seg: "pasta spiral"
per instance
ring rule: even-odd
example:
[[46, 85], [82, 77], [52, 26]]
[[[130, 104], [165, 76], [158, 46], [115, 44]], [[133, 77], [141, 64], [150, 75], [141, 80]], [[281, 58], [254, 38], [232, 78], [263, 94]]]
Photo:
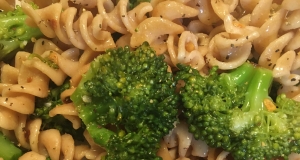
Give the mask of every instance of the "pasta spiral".
[[[41, 119], [29, 119], [28, 116], [34, 112], [36, 97], [44, 97], [48, 96], [49, 82], [54, 82], [57, 86], [62, 85], [66, 78], [70, 78], [71, 86], [60, 95], [62, 100], [67, 99], [76, 88], [83, 74], [87, 71], [92, 60], [107, 49], [127, 45], [134, 49], [146, 40], [153, 47], [158, 55], [164, 55], [166, 61], [172, 70], [176, 70], [176, 64], [187, 64], [205, 75], [211, 66], [218, 66], [221, 71], [231, 70], [250, 60], [254, 60], [261, 66], [272, 70], [274, 79], [281, 85], [277, 93], [284, 93], [291, 98], [300, 101], [300, 7], [300, 0], [158, 0], [153, 0], [141, 3], [132, 9], [127, 8], [129, 0], [71, 0], [38, 1], [39, 8], [34, 10], [28, 2], [38, 2], [34, 0], [21, 1], [21, 7], [28, 16], [26, 24], [39, 27], [46, 38], [35, 40], [32, 52], [42, 57], [49, 57], [59, 68], [54, 69], [36, 57], [32, 57], [31, 53], [23, 51], [18, 52], [12, 64], [1, 62], [0, 105], [0, 129], [9, 136], [16, 139], [20, 146], [31, 151], [23, 155], [20, 159], [45, 159], [49, 156], [53, 159], [100, 159], [102, 155], [106, 154], [104, 149], [94, 143], [87, 132], [84, 133], [87, 141], [83, 144], [79, 144], [68, 134], [61, 135], [57, 129], [41, 130]], [[196, 141], [188, 131], [188, 127], [184, 122], [177, 125], [161, 142], [161, 148], [158, 154], [167, 159], [195, 159], [206, 156], [208, 160], [225, 159], [230, 153], [214, 148], [210, 148], [200, 140]], [[73, 128], [78, 129], [82, 123], [72, 102], [64, 101], [63, 105], [58, 105], [49, 112], [50, 116], [60, 115], [72, 122]], [[9, 1], [0, 1], [0, 8], [6, 10], [14, 9]], [[297, 159], [299, 154], [291, 153], [289, 160]]]
[[[196, 140], [191, 133], [188, 132], [188, 127], [186, 123], [185, 122], [181, 122], [181, 123], [176, 124], [175, 128], [167, 135], [164, 138], [164, 142], [168, 148], [170, 148], [177, 151], [180, 158], [188, 157], [189, 154], [196, 157], [207, 157], [208, 152], [209, 148], [205, 142], [200, 140]], [[174, 151], [169, 151], [170, 156], [175, 158], [177, 156], [175, 155], [171, 155], [174, 154]], [[164, 154], [169, 154], [167, 153], [161, 153]]]
[[[81, 56], [81, 60], [78, 59], [79, 55], [79, 51], [77, 48], [73, 48], [63, 51], [56, 46], [53, 42], [45, 39], [37, 39], [33, 48], [33, 52], [40, 55], [42, 57], [50, 57], [53, 62], [58, 65], [58, 68], [53, 68], [38, 58], [30, 55], [32, 53], [24, 52], [18, 52], [15, 58], [15, 66], [11, 66], [8, 64], [2, 64], [1, 69], [1, 95], [0, 99], [1, 103], [0, 107], [1, 111], [1, 115], [0, 128], [4, 131], [13, 131], [19, 145], [31, 151], [23, 155], [20, 159], [28, 159], [28, 157], [35, 159], [45, 159], [49, 156], [52, 160], [59, 160], [62, 156], [65, 159], [81, 159], [84, 157], [90, 159], [94, 159], [104, 151], [89, 138], [89, 142], [85, 144], [75, 145], [75, 141], [70, 134], [62, 134], [56, 129], [41, 130], [42, 120], [38, 118], [36, 119], [28, 119], [28, 115], [33, 113], [35, 106], [35, 97], [46, 97], [48, 94], [48, 85], [49, 81], [53, 81], [57, 86], [62, 85], [66, 78], [76, 76], [79, 66], [91, 61], [97, 54], [91, 51], [85, 51], [90, 56]], [[80, 123], [76, 125], [74, 118], [79, 121], [78, 119], [77, 112], [73, 110], [75, 116], [68, 115], [59, 107], [50, 113], [55, 112], [55, 111], [71, 121], [75, 129], [80, 127]], [[87, 140], [88, 138], [88, 133], [84, 133]], [[63, 93], [68, 97], [68, 93]], [[63, 94], [61, 98], [65, 98]]]
[[73, 7], [69, 7], [62, 12], [63, 7], [61, 3], [55, 3], [51, 5], [41, 9], [34, 10], [29, 3], [22, 2], [22, 9], [32, 18], [28, 18], [29, 23], [37, 25], [41, 30], [44, 35], [50, 38], [54, 38], [56, 37], [62, 42], [66, 44], [75, 46], [76, 48], [84, 50], [89, 48], [95, 51], [103, 51], [108, 48], [116, 47], [110, 32], [102, 30], [103, 17], [99, 13], [94, 17], [91, 11], [83, 11], [80, 15], [76, 21], [75, 20], [77, 12], [77, 8]]

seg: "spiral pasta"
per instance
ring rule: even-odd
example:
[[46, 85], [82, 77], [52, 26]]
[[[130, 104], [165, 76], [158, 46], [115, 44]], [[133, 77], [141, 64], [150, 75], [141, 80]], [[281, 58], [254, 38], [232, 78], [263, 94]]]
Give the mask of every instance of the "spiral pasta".
[[65, 134], [61, 135], [58, 130], [54, 129], [50, 129], [42, 131], [40, 131], [41, 123], [42, 123], [40, 119], [35, 119], [27, 123], [26, 130], [30, 132], [29, 141], [31, 151], [27, 153], [20, 157], [20, 160], [25, 160], [29, 158], [32, 159], [38, 159], [36, 160], [45, 159], [49, 156], [51, 159], [58, 160], [62, 158], [68, 160], [79, 160], [84, 158], [91, 159], [96, 159], [105, 154], [104, 150], [94, 143], [86, 131], [84, 134], [89, 143], [87, 144], [76, 145], [73, 137], [69, 134]]
[[169, 153], [163, 153], [163, 152], [160, 154], [171, 154], [170, 157], [176, 157], [176, 155], [171, 155], [173, 154], [177, 152], [178, 152], [179, 158], [189, 157], [189, 154], [196, 157], [207, 157], [208, 151], [209, 149], [206, 143], [200, 140], [196, 140], [191, 133], [188, 132], [188, 127], [186, 123], [184, 122], [179, 122], [170, 133], [164, 137], [164, 144], [165, 142], [167, 148], [171, 148], [176, 150], [178, 151], [174, 152], [164, 151]]
[[[75, 76], [80, 65], [84, 65], [97, 55], [92, 52], [84, 52], [89, 54], [89, 57], [85, 56], [81, 56], [82, 60], [78, 60], [79, 54], [78, 48], [73, 48], [63, 51], [50, 41], [46, 39], [37, 39], [33, 48], [34, 53], [44, 57], [50, 57], [53, 62], [58, 65], [58, 68], [53, 68], [37, 57], [32, 57], [30, 53], [26, 52], [18, 52], [15, 58], [15, 65], [11, 66], [8, 64], [2, 64], [1, 69], [1, 95], [0, 99], [1, 103], [0, 107], [1, 111], [1, 117], [0, 126], [2, 130], [7, 131], [12, 130], [16, 139], [20, 146], [31, 151], [23, 155], [20, 159], [28, 159], [29, 156], [33, 159], [45, 159], [49, 156], [52, 160], [59, 160], [62, 156], [65, 159], [81, 159], [84, 157], [90, 157], [90, 159], [95, 159], [100, 153], [105, 152], [101, 148], [96, 146], [90, 138], [89, 143], [80, 145], [75, 145], [75, 141], [70, 134], [62, 134], [56, 129], [41, 130], [42, 123], [41, 119], [28, 119], [28, 115], [32, 114], [35, 107], [35, 97], [46, 97], [48, 94], [48, 85], [49, 81], [53, 81], [58, 86], [62, 84], [66, 78]], [[57, 114], [63, 114], [65, 118], [73, 122], [73, 126], [75, 129], [80, 127], [80, 123], [74, 123], [79, 119], [76, 112], [72, 114], [73, 116], [67, 114], [61, 110], [62, 106], [54, 109], [49, 115], [58, 110]], [[62, 94], [62, 99], [63, 99], [70, 94], [66, 92]], [[98, 154], [92, 153], [94, 152], [101, 152]], [[88, 138], [88, 133], [84, 136]]]
[[[18, 52], [12, 64], [1, 62], [0, 105], [0, 127], [2, 132], [16, 139], [20, 146], [30, 150], [19, 159], [44, 159], [48, 156], [54, 159], [99, 159], [106, 154], [104, 149], [94, 143], [88, 133], [84, 132], [86, 140], [84, 144], [76, 144], [76, 140], [69, 134], [60, 134], [57, 129], [41, 130], [41, 119], [28, 119], [28, 115], [32, 114], [34, 110], [36, 97], [44, 97], [48, 95], [49, 82], [53, 82], [60, 87], [68, 77], [72, 86], [61, 94], [61, 99], [64, 103], [55, 107], [49, 112], [49, 116], [61, 115], [66, 119], [70, 121], [75, 129], [81, 128], [81, 120], [72, 102], [67, 100], [76, 88], [83, 74], [87, 71], [92, 60], [107, 49], [127, 45], [134, 49], [146, 40], [153, 47], [157, 54], [165, 56], [165, 60], [173, 70], [176, 70], [176, 65], [180, 63], [188, 64], [205, 75], [210, 67], [217, 66], [223, 71], [234, 69], [246, 61], [255, 59], [259, 65], [272, 70], [274, 79], [281, 85], [277, 93], [284, 93], [291, 98], [300, 101], [300, 42], [300, 1], [296, 0], [174, 0], [153, 0], [141, 3], [132, 9], [127, 8], [129, 0], [86, 0], [59, 0], [45, 1], [27, 0], [20, 3], [21, 7], [28, 16], [26, 24], [39, 27], [45, 37], [35, 40], [32, 52], [42, 57], [47, 57], [57, 65], [58, 69], [53, 68], [28, 52], [22, 51]], [[200, 140], [195, 140], [188, 131], [188, 127], [184, 122], [179, 124], [163, 138], [158, 154], [165, 159], [195, 159], [206, 156], [208, 160], [224, 159], [231, 153], [214, 148], [210, 148]], [[12, 1], [0, 1], [2, 10], [13, 10]], [[35, 2], [40, 8], [34, 10], [28, 2]], [[292, 153], [288, 158], [292, 160], [297, 159], [300, 155]]]
[[[29, 3], [22, 2], [22, 8], [31, 18], [27, 19], [34, 22], [29, 22], [35, 24], [40, 28], [44, 35], [50, 38], [54, 38], [56, 37], [62, 42], [69, 45], [73, 45], [78, 48], [83, 50], [89, 48], [96, 51], [104, 51], [105, 49], [115, 47], [115, 45], [110, 32], [104, 31], [101, 29], [103, 17], [99, 14], [94, 17], [91, 11], [83, 11], [75, 23], [74, 20], [77, 13], [77, 8], [73, 7], [69, 7], [62, 12], [62, 7], [63, 7], [61, 3], [55, 3], [42, 9], [34, 10]], [[50, 13], [56, 13], [54, 14], [48, 14]]]

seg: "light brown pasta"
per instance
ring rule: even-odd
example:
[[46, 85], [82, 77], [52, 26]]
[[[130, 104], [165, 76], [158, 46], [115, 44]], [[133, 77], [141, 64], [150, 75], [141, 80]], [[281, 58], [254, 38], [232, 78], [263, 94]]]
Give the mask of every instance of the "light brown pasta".
[[[175, 23], [169, 20], [163, 18], [157, 17], [152, 17], [142, 21], [137, 27], [137, 31], [132, 34], [130, 42], [130, 46], [134, 48], [135, 48], [140, 45], [145, 41], [148, 41], [158, 54], [162, 54], [165, 50], [162, 48], [166, 48], [166, 44], [164, 42], [164, 35], [179, 34], [181, 33], [185, 30], [182, 26]], [[159, 31], [155, 26], [160, 26], [160, 27]]]
[[[78, 67], [89, 64], [97, 54], [90, 50], [85, 51], [79, 60], [79, 50], [76, 48], [71, 48], [63, 51], [53, 43], [46, 39], [38, 39], [33, 48], [35, 54], [45, 58], [47, 57], [58, 66], [58, 68], [54, 68], [44, 62], [39, 58], [27, 52], [17, 52], [15, 59], [14, 66], [8, 64], [2, 63], [1, 68], [1, 81], [0, 114], [0, 128], [5, 131], [12, 131], [14, 135], [13, 136], [21, 147], [31, 150], [19, 159], [27, 159], [28, 157], [32, 157], [32, 159], [44, 159], [49, 156], [52, 160], [58, 160], [62, 158], [73, 160], [75, 156], [81, 159], [84, 157], [92, 157], [91, 153], [85, 154], [77, 153], [78, 148], [85, 148], [86, 152], [92, 150], [87, 142], [82, 145], [87, 147], [81, 147], [81, 145], [75, 145], [75, 141], [71, 135], [67, 134], [61, 135], [57, 129], [42, 130], [42, 123], [41, 119], [29, 119], [28, 116], [33, 113], [35, 106], [35, 97], [39, 97], [42, 98], [48, 96], [48, 84], [51, 80], [58, 85], [62, 85], [66, 78], [76, 76], [78, 73]], [[80, 128], [81, 122], [77, 113], [71, 104], [66, 103], [51, 110], [49, 114], [51, 116], [58, 114], [62, 114], [64, 117], [72, 122], [75, 129]], [[65, 91], [61, 96], [62, 100], [70, 96], [74, 90], [70, 89]]]
[[205, 24], [206, 25], [210, 26], [214, 25], [221, 20], [219, 16], [215, 13], [210, 2], [211, 1], [205, 0], [197, 0], [197, 4], [199, 5], [199, 12], [198, 17], [200, 21], [201, 22]]
[[[177, 148], [178, 156], [180, 158], [188, 157], [188, 154], [190, 154], [197, 157], [207, 157], [208, 151], [208, 147], [206, 143], [200, 140], [196, 140], [191, 133], [189, 133], [187, 124], [184, 122], [180, 122], [176, 124], [175, 125], [174, 129], [171, 130], [169, 134], [164, 137], [164, 141], [167, 148]], [[187, 151], [190, 150], [192, 151]]]
[[172, 21], [184, 18], [189, 18], [197, 16], [199, 13], [200, 12], [196, 9], [181, 3], [174, 1], [162, 1], [164, 2], [159, 3], [156, 5], [151, 13], [151, 16], [155, 17], [159, 17], [167, 19]]
[[236, 8], [239, 2], [237, 1], [239, 0], [231, 0], [227, 1], [217, 0], [211, 0], [211, 5], [215, 13], [222, 19], [224, 19], [225, 16], [233, 12]]
[[69, 7], [62, 12], [63, 7], [61, 3], [55, 3], [41, 9], [35, 10], [28, 4], [22, 1], [22, 9], [31, 17], [27, 20], [33, 23], [35, 23], [47, 37], [52, 38], [58, 37], [58, 39], [64, 43], [69, 45], [73, 45], [78, 48], [83, 50], [89, 48], [96, 51], [103, 51], [109, 48], [115, 47], [115, 45], [110, 32], [102, 30], [103, 17], [99, 14], [94, 17], [90, 11], [83, 11], [80, 16], [76, 21], [74, 19], [77, 13], [77, 8], [73, 7]]
[[[0, 105], [0, 130], [30, 151], [23, 155], [20, 159], [39, 159], [44, 160], [48, 155], [52, 159], [99, 159], [106, 154], [105, 150], [94, 142], [87, 131], [84, 134], [87, 141], [83, 144], [78, 145], [71, 135], [65, 134], [61, 135], [57, 129], [41, 130], [41, 119], [28, 119], [28, 115], [32, 114], [35, 109], [35, 97], [46, 97], [48, 93], [48, 85], [51, 80], [58, 86], [70, 77], [71, 88], [61, 94], [61, 99], [64, 103], [54, 108], [49, 112], [50, 116], [61, 115], [73, 123], [73, 128], [78, 129], [82, 123], [72, 102], [66, 101], [75, 90], [83, 75], [89, 68], [91, 61], [100, 54], [107, 49], [127, 45], [134, 49], [146, 40], [152, 46], [158, 55], [165, 55], [165, 60], [172, 69], [180, 63], [189, 65], [205, 75], [210, 67], [217, 66], [223, 71], [233, 69], [254, 58], [258, 61], [258, 65], [272, 70], [274, 79], [282, 85], [277, 93], [284, 93], [295, 100], [300, 101], [300, 89], [298, 85], [300, 81], [300, 0], [155, 0], [141, 3], [132, 9], [128, 8], [129, 0], [91, 0], [87, 1], [81, 0], [71, 1], [67, 0], [35, 1], [40, 8], [36, 10], [29, 4], [32, 0], [20, 1], [21, 7], [28, 16], [26, 23], [31, 26], [36, 26], [40, 28], [45, 37], [35, 40], [32, 52], [42, 57], [49, 57], [59, 68], [54, 69], [36, 57], [30, 57], [31, 53], [21, 51], [17, 53], [12, 64], [1, 62]], [[216, 148], [210, 148], [200, 140], [195, 140], [189, 132], [185, 123], [180, 123], [161, 141], [161, 148], [158, 153], [166, 160], [191, 160], [204, 157], [209, 160], [220, 160], [227, 159], [230, 153]], [[0, 9], [7, 11], [13, 9], [14, 1], [1, 1]], [[288, 159], [293, 160], [299, 158], [299, 154], [292, 153]], [[25, 132], [31, 132], [28, 137]]]
[[[191, 66], [196, 69], [200, 70], [204, 67], [205, 63], [204, 57], [206, 50], [200, 50], [200, 48], [198, 44], [201, 43], [198, 39], [199, 37], [195, 34], [192, 33], [188, 31], [183, 31], [179, 38], [175, 35], [171, 35], [169, 36], [167, 41], [168, 51], [168, 55], [165, 55], [170, 57], [171, 62], [170, 63], [174, 66], [175, 66], [179, 63], [183, 64], [187, 64]], [[200, 52], [203, 51], [202, 53]]]
[[274, 40], [278, 38], [278, 32], [283, 21], [284, 16], [286, 13], [286, 11], [282, 9], [281, 9], [275, 13], [272, 17], [267, 20], [266, 21], [259, 29], [259, 31], [260, 37], [253, 42], [255, 50], [259, 53], [262, 53], [263, 51], [267, 46], [270, 43]]

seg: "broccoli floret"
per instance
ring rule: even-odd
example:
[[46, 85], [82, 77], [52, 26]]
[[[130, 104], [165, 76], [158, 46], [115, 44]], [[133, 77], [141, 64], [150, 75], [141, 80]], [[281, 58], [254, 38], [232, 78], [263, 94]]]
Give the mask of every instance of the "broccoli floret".
[[228, 149], [231, 145], [231, 133], [229, 129], [230, 118], [231, 110], [240, 106], [243, 105], [244, 94], [247, 88], [247, 84], [253, 75], [254, 69], [253, 65], [249, 63], [245, 63], [244, 65], [229, 73], [224, 73], [220, 74], [216, 71], [219, 69], [215, 67], [212, 68], [208, 76], [201, 76], [198, 71], [188, 66], [178, 65], [180, 71], [176, 73], [175, 80], [183, 80], [185, 84], [183, 88], [181, 88], [180, 93], [183, 104], [182, 112], [188, 123], [190, 132], [193, 133], [195, 138], [198, 139], [206, 140], [209, 145], [215, 147], [220, 147]]
[[129, 47], [111, 49], [107, 50], [106, 53], [99, 56], [92, 62], [90, 68], [83, 77], [75, 92], [70, 96], [77, 109], [80, 117], [86, 125], [89, 133], [95, 141], [107, 150], [106, 160], [119, 160], [142, 159], [149, 160], [162, 159], [156, 155], [161, 139], [165, 135], [174, 127], [173, 124], [177, 119], [177, 106], [178, 96], [175, 92], [175, 84], [172, 73], [168, 72], [168, 66], [164, 60], [163, 56], [156, 56], [155, 52], [146, 41], [139, 47], [132, 52]]
[[63, 104], [62, 99], [61, 101], [60, 95], [63, 91], [70, 88], [70, 84], [69, 80], [66, 80], [63, 85], [59, 86], [57, 86], [52, 82], [50, 83], [49, 92], [48, 96], [46, 98], [42, 98], [36, 97], [34, 113], [30, 115], [31, 120], [32, 119], [39, 118], [42, 120], [41, 130], [45, 130], [54, 128], [59, 130], [61, 134], [63, 134], [67, 133], [73, 136], [74, 139], [80, 141], [84, 141], [84, 137], [83, 133], [85, 129], [85, 126], [82, 122], [82, 127], [78, 128], [79, 129], [74, 129], [71, 122], [63, 117], [62, 115], [55, 115], [54, 117], [50, 117], [49, 115], [49, 111], [58, 105], [59, 105]]
[[[28, 43], [31, 39], [32, 38], [37, 38], [42, 36], [43, 35], [40, 30], [40, 29], [36, 27], [32, 27], [28, 26], [25, 22], [27, 16], [23, 11], [20, 6], [16, 6], [16, 7], [13, 11], [3, 12], [0, 13], [0, 60], [11, 58], [14, 56], [16, 50], [23, 49]], [[34, 4], [32, 5], [36, 8], [37, 8]]]
[[207, 77], [201, 75], [196, 71], [186, 66], [179, 66], [180, 70], [176, 76], [176, 80], [184, 80], [185, 86], [181, 88], [180, 93], [183, 103], [182, 109], [185, 117], [190, 126], [189, 130], [198, 139], [202, 139], [209, 145], [213, 147], [220, 147], [230, 152], [235, 159], [258, 159], [262, 160], [277, 157], [282, 157], [286, 159], [291, 152], [300, 153], [299, 147], [300, 133], [299, 127], [300, 122], [298, 116], [300, 103], [288, 98], [284, 95], [278, 95], [275, 103], [269, 95], [269, 91], [272, 85], [273, 79], [272, 71], [268, 69], [256, 66], [247, 62], [240, 67], [227, 73], [218, 74], [215, 66]]
[[0, 132], [0, 158], [2, 158], [4, 160], [17, 160], [23, 153], [23, 151], [18, 147], [10, 140], [7, 138]]

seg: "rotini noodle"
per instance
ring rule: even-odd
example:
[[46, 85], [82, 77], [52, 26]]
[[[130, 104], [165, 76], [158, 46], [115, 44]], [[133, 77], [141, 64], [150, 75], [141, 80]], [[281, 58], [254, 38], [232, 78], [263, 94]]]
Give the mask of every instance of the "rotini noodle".
[[[19, 51], [16, 55], [12, 63], [0, 63], [1, 70], [0, 97], [0, 127], [1, 131], [20, 146], [28, 150], [20, 159], [44, 160], [48, 157], [54, 160], [65, 159], [75, 160], [86, 159], [100, 160], [106, 153], [105, 149], [94, 142], [87, 131], [84, 132], [85, 142], [79, 143], [69, 134], [62, 134], [55, 128], [43, 130], [41, 118], [30, 119], [29, 115], [33, 113], [35, 108], [35, 101], [37, 97], [43, 98], [48, 96], [49, 83], [53, 82], [58, 86], [62, 85], [66, 79], [70, 80], [70, 88], [61, 93], [60, 98], [64, 104], [55, 106], [49, 113], [50, 118], [59, 114], [72, 123], [74, 129], [80, 129], [82, 122], [74, 105], [69, 99], [79, 83], [83, 75], [89, 68], [91, 61], [109, 48], [128, 46], [135, 48], [147, 40], [158, 55], [165, 55], [165, 60], [171, 68], [176, 70], [176, 64], [187, 64], [196, 69], [202, 74], [207, 74], [208, 69], [213, 66], [218, 66], [220, 70], [231, 70], [241, 65], [246, 61], [254, 59], [258, 61], [258, 65], [272, 70], [274, 80], [281, 84], [278, 93], [284, 93], [289, 97], [300, 102], [300, 42], [300, 0], [162, 0], [152, 0], [148, 2], [143, 2], [133, 8], [129, 9], [129, 0], [88, 0], [61, 0], [43, 1], [29, 0], [18, 2], [0, 0], [0, 9], [6, 11], [12, 10], [15, 3], [20, 4], [23, 10], [28, 16], [26, 23], [31, 26], [39, 27], [44, 37], [32, 40], [34, 44], [31, 52]], [[187, 124], [183, 122], [177, 124], [170, 134], [163, 137], [157, 154], [165, 160], [194, 160], [203, 157], [208, 160], [222, 160], [230, 158], [230, 153], [217, 148], [209, 148], [203, 141], [194, 139], [193, 135], [189, 133]], [[291, 153], [288, 159], [293, 160], [300, 158], [299, 154]], [[40, 58], [47, 58], [54, 64], [56, 68], [44, 62]], [[33, 9], [29, 2], [35, 2], [40, 9]]]
[[211, 5], [215, 13], [223, 20], [225, 16], [233, 12], [236, 8], [239, 2], [237, 1], [239, 0], [231, 0], [227, 1], [217, 0], [211, 0]]
[[[96, 51], [102, 51], [108, 48], [116, 47], [110, 33], [102, 30], [102, 23], [103, 19], [100, 14], [99, 14], [94, 17], [90, 11], [86, 11], [82, 12], [81, 16], [74, 23], [74, 18], [76, 17], [77, 9], [74, 7], [70, 7], [62, 12], [62, 4], [58, 3], [55, 3], [42, 9], [35, 10], [28, 4], [22, 1], [22, 7], [24, 11], [32, 18], [27, 21], [34, 21], [35, 23], [47, 37], [52, 38], [58, 37], [63, 43], [71, 45], [71, 44], [80, 49], [85, 49], [88, 47]], [[49, 14], [49, 12], [54, 13], [56, 14]]]
[[[172, 35], [169, 36], [167, 42], [168, 47], [168, 51], [170, 58], [171, 62], [175, 67], [178, 63], [187, 64], [188, 64], [194, 68], [200, 70], [205, 65], [205, 61], [203, 55], [204, 57], [205, 53], [201, 53], [199, 48], [198, 45], [198, 36], [188, 31], [184, 31], [179, 38], [176, 38]], [[178, 39], [178, 42], [173, 42], [176, 40], [174, 39]], [[175, 45], [178, 44], [178, 46]]]
[[[188, 132], [187, 124], [183, 122], [181, 122], [177, 124], [176, 125], [172, 131], [170, 131], [170, 133], [164, 137], [164, 140], [166, 147], [171, 148], [178, 147], [178, 153], [180, 158], [183, 158], [189, 155], [186, 154], [190, 154], [197, 157], [206, 157], [208, 153], [208, 147], [206, 143], [200, 140], [196, 140], [191, 133]], [[192, 152], [188, 153], [188, 151], [190, 148]], [[160, 153], [163, 154], [167, 154], [165, 153]], [[172, 157], [175, 157], [173, 156], [169, 155]], [[168, 153], [171, 154], [173, 153]]]
[[211, 1], [205, 0], [197, 0], [197, 4], [199, 5], [198, 10], [199, 8], [199, 12], [198, 17], [200, 21], [201, 22], [206, 25], [210, 26], [214, 25], [221, 20], [218, 16], [214, 11], [210, 2]]
[[[82, 60], [78, 60], [79, 54], [78, 48], [71, 48], [62, 52], [59, 48], [45, 39], [39, 39], [33, 48], [34, 48], [36, 54], [42, 57], [50, 57], [53, 62], [58, 65], [59, 68], [55, 69], [46, 64], [40, 59], [36, 57], [32, 57], [30, 53], [24, 52], [18, 52], [15, 58], [15, 66], [11, 66], [7, 64], [2, 64], [1, 71], [1, 82], [3, 87], [1, 91], [0, 104], [1, 116], [0, 127], [4, 130], [10, 130], [14, 132], [15, 137], [21, 147], [31, 150], [31, 151], [23, 155], [20, 159], [26, 159], [32, 157], [29, 159], [45, 159], [49, 156], [52, 160], [58, 160], [61, 158], [73, 160], [75, 155], [81, 159], [87, 156], [86, 154], [80, 155], [75, 148], [80, 148], [81, 145], [75, 146], [75, 141], [71, 135], [67, 134], [61, 135], [57, 129], [42, 130], [41, 126], [42, 122], [41, 119], [28, 119], [27, 116], [33, 112], [35, 105], [35, 97], [46, 97], [48, 94], [48, 84], [50, 80], [60, 86], [67, 77], [76, 76], [78, 68], [76, 66], [84, 65], [94, 57], [97, 56], [92, 52], [84, 52], [91, 54], [88, 56], [81, 56]], [[80, 120], [73, 106], [67, 103], [67, 104], [59, 106], [50, 111], [49, 115], [61, 114], [73, 123], [75, 129], [80, 127]], [[72, 94], [72, 89], [66, 91], [61, 95], [64, 99]], [[83, 148], [85, 148], [86, 152], [90, 150], [89, 144], [85, 144]], [[48, 49], [40, 49], [45, 46]], [[104, 152], [102, 150], [98, 152]]]

